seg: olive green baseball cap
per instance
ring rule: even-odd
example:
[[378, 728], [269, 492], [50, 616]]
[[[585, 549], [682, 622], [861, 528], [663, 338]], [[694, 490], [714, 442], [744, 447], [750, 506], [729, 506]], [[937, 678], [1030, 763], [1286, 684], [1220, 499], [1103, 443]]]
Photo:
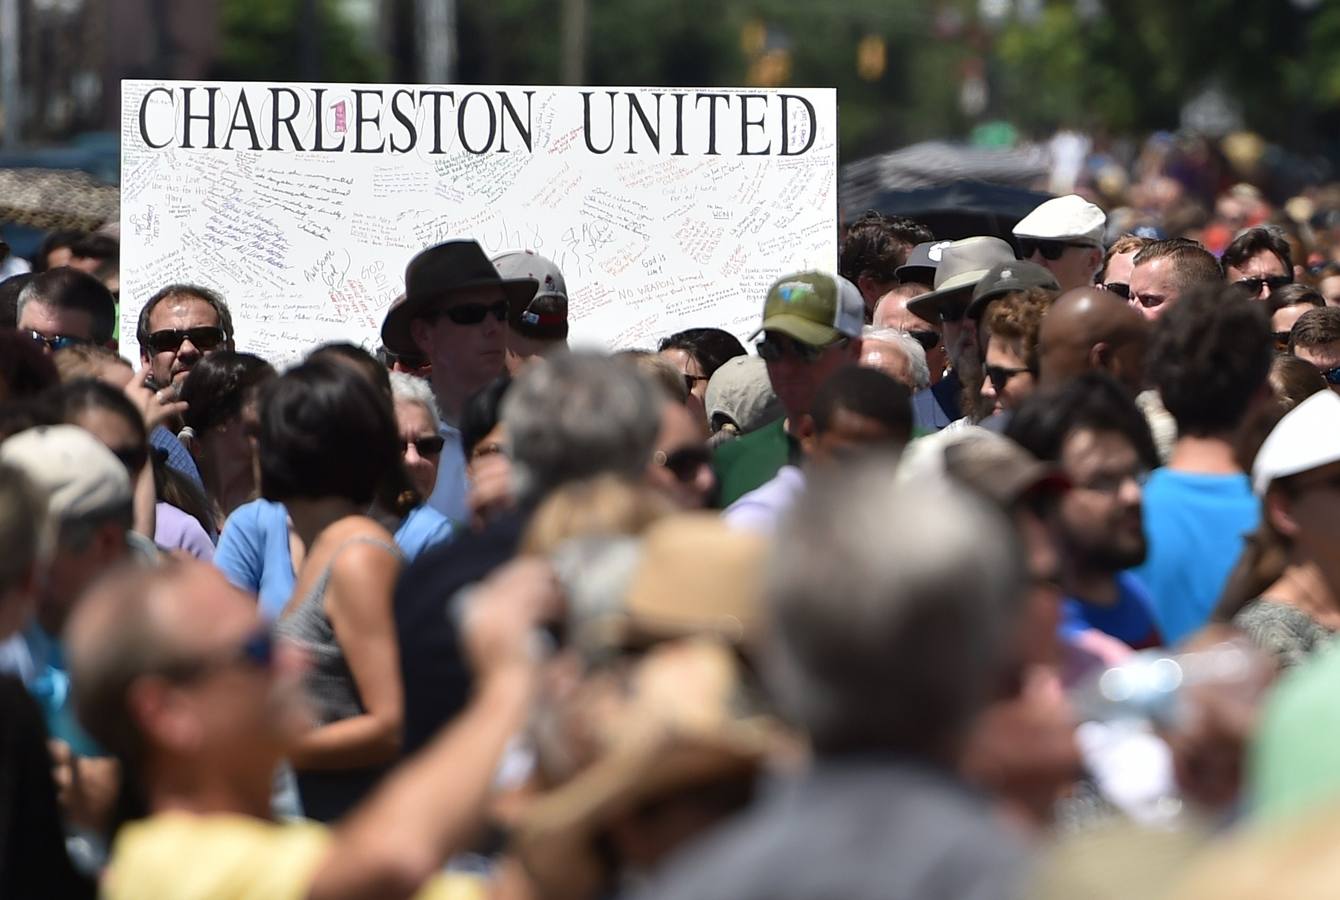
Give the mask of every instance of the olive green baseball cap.
[[819, 271], [808, 271], [785, 276], [777, 280], [769, 289], [765, 303], [762, 326], [750, 336], [751, 340], [764, 332], [778, 332], [810, 346], [826, 346], [841, 338], [859, 338], [864, 324], [864, 302], [858, 288], [845, 278]]

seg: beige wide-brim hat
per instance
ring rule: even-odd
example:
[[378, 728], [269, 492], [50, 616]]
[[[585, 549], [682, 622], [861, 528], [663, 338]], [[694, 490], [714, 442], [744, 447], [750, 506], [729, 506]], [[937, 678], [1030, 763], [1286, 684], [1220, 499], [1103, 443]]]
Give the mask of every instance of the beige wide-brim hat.
[[938, 321], [942, 310], [955, 306], [961, 306], [965, 309], [977, 284], [995, 265], [1016, 260], [1013, 248], [1005, 241], [991, 236], [975, 236], [956, 241], [943, 249], [939, 266], [936, 270], [934, 290], [911, 299], [907, 304], [907, 309], [916, 316], [931, 322]]

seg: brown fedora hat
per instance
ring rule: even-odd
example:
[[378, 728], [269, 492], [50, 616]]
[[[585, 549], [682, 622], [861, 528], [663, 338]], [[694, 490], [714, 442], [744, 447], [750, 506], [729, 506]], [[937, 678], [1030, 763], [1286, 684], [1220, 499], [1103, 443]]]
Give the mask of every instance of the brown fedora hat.
[[420, 354], [411, 336], [410, 324], [434, 303], [465, 290], [495, 287], [503, 292], [511, 311], [525, 308], [538, 290], [538, 282], [532, 278], [502, 278], [477, 242], [472, 240], [456, 240], [442, 243], [423, 250], [410, 261], [405, 270], [405, 293], [393, 302], [384, 320], [381, 332], [383, 344], [394, 353]]

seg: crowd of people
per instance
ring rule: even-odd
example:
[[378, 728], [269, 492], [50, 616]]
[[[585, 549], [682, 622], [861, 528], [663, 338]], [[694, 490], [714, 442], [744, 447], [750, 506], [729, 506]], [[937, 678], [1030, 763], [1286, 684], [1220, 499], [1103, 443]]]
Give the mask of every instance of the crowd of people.
[[138, 361], [118, 354], [115, 239], [53, 234], [27, 272], [0, 283], [0, 815], [0, 897], [221, 898], [920, 898], [1321, 896], [1332, 865], [1325, 841], [1340, 830], [1340, 780], [1332, 767], [1334, 638], [1340, 623], [1340, 296], [1325, 233], [1283, 229], [1250, 208], [1221, 248], [1182, 235], [1118, 233], [1104, 208], [1074, 193], [1045, 201], [1004, 235], [940, 240], [920, 223], [867, 212], [842, 231], [838, 271], [784, 274], [762, 298], [751, 352], [730, 332], [701, 326], [605, 354], [568, 349], [568, 284], [554, 263], [525, 249], [491, 259], [468, 238], [427, 247], [410, 260], [375, 349], [326, 343], [285, 369], [249, 351], [223, 297], [203, 284], [169, 284], [138, 305]]

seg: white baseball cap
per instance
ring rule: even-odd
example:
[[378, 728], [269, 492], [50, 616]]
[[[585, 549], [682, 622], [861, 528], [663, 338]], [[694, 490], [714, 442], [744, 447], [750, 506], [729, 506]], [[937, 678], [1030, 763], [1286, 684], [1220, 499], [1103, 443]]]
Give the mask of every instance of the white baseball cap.
[[1340, 462], [1340, 395], [1330, 390], [1323, 390], [1307, 398], [1282, 418], [1263, 443], [1253, 465], [1252, 479], [1255, 492], [1263, 496], [1274, 480], [1308, 471], [1331, 463]]
[[72, 425], [37, 426], [20, 432], [0, 443], [0, 461], [18, 468], [47, 495], [48, 514], [56, 523], [104, 514], [129, 505], [132, 499], [132, 488], [126, 468], [110, 450], [88, 432]]
[[1099, 207], [1074, 194], [1070, 194], [1043, 202], [1020, 221], [1012, 230], [1017, 238], [1087, 243], [1102, 249], [1107, 216]]

